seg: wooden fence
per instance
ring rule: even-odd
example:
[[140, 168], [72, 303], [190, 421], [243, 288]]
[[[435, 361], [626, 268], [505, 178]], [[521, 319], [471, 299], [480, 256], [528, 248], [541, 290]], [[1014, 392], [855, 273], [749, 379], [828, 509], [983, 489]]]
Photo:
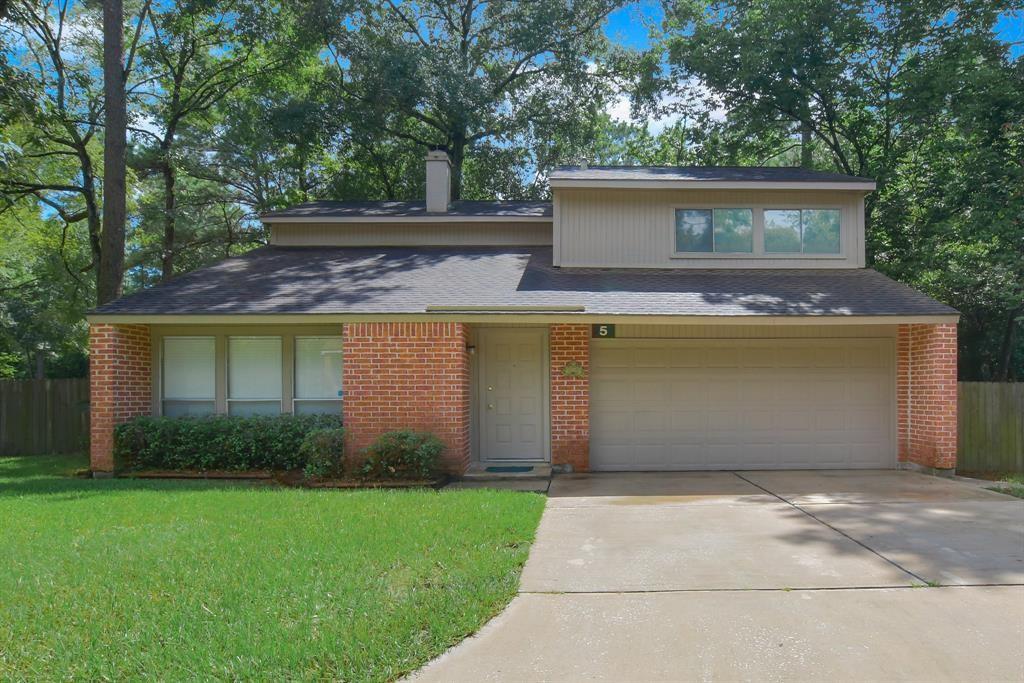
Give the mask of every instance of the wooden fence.
[[89, 419], [88, 415], [89, 401], [88, 378], [29, 380], [0, 380], [0, 455], [30, 455], [84, 451], [88, 448]]
[[959, 387], [959, 443], [958, 470], [964, 472], [1009, 472], [1024, 473], [1024, 383], [960, 382]]

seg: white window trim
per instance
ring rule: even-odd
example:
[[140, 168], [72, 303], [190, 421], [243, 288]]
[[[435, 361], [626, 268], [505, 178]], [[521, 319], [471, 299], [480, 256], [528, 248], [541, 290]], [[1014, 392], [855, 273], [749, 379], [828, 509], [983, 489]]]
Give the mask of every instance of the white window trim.
[[[843, 258], [843, 212], [841, 207], [831, 206], [803, 206], [797, 207], [789, 206], [784, 207], [768, 206], [761, 208], [762, 224], [764, 226], [764, 211], [800, 211], [800, 232], [801, 252], [769, 252], [766, 248], [766, 243], [762, 243], [765, 249], [765, 255], [769, 257], [791, 258], [800, 257], [823, 258]], [[839, 251], [834, 253], [807, 253], [803, 251], [804, 242], [803, 237], [803, 211], [824, 211], [826, 210], [836, 211], [839, 216]]]
[[[755, 205], [739, 206], [723, 205], [711, 206], [704, 204], [672, 204], [669, 209], [669, 258], [687, 260], [710, 260], [714, 259], [737, 260], [770, 260], [774, 259], [799, 260], [846, 260], [849, 247], [847, 243], [849, 238], [845, 231], [847, 227], [843, 207], [834, 205], [802, 205], [794, 208], [791, 204], [760, 203]], [[753, 211], [753, 252], [676, 252], [676, 210], [711, 210], [717, 209], [749, 209]], [[765, 252], [764, 210], [795, 210], [838, 210], [840, 217], [840, 252], [835, 254], [809, 254], [793, 252]]]

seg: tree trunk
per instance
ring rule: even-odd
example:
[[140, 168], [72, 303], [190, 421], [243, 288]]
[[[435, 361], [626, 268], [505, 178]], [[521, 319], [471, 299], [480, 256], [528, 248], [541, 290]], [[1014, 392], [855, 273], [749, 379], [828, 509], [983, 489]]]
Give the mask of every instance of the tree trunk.
[[801, 160], [800, 164], [802, 168], [811, 169], [813, 164], [812, 134], [811, 128], [805, 123], [801, 123]]
[[126, 206], [126, 102], [123, 57], [123, 0], [103, 0], [104, 59], [104, 105], [105, 111], [102, 245], [97, 277], [97, 300], [101, 305], [120, 296], [123, 284]]
[[37, 349], [35, 353], [35, 379], [45, 379], [45, 369], [46, 351], [43, 349]]
[[1003, 382], [1010, 381], [1016, 335], [1018, 324], [1018, 317], [1022, 310], [1021, 306], [1010, 312], [1007, 324], [1002, 341], [1000, 357], [1000, 366], [995, 380]]
[[449, 150], [449, 157], [451, 164], [451, 201], [457, 201], [461, 199], [462, 187], [462, 175], [466, 144], [466, 137], [464, 132], [453, 135], [451, 144]]
[[163, 162], [161, 167], [164, 187], [164, 226], [163, 243], [161, 257], [162, 281], [166, 282], [172, 278], [174, 273], [176, 219], [176, 187], [176, 172], [168, 154], [165, 149]]

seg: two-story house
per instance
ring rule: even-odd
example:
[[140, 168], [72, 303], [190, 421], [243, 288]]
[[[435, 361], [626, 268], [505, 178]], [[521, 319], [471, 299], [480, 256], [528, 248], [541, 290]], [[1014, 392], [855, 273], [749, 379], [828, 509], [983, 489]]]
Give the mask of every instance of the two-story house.
[[550, 174], [553, 202], [449, 201], [449, 162], [443, 151], [427, 156], [427, 194], [425, 202], [314, 202], [265, 214], [271, 244], [99, 307], [91, 315], [92, 467], [110, 471], [113, 426], [135, 415], [275, 414], [326, 411], [342, 414], [351, 449], [359, 450], [385, 430], [407, 427], [431, 430], [447, 443], [446, 465], [456, 474], [472, 467], [546, 463], [574, 471], [803, 468], [896, 468], [901, 462], [948, 470], [956, 464], [956, 311], [865, 266], [864, 197], [876, 187], [869, 179], [791, 168], [563, 167]]

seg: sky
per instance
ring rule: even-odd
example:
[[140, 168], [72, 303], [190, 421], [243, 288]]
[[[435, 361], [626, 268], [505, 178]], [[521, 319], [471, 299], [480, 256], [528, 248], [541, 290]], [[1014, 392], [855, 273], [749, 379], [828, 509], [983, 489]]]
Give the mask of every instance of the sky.
[[[650, 47], [650, 27], [659, 25], [663, 19], [662, 0], [640, 0], [611, 13], [605, 26], [605, 33], [610, 40], [625, 47], [635, 49], [645, 49]], [[996, 26], [996, 34], [998, 38], [1013, 44], [1010, 50], [1012, 56], [1018, 57], [1024, 54], [1024, 10], [1003, 14]], [[609, 105], [608, 112], [614, 119], [626, 121], [632, 120], [628, 98], [620, 97]], [[675, 121], [675, 116], [662, 119], [647, 120], [648, 131], [655, 134]], [[718, 112], [719, 117], [725, 112]]]
[[[606, 34], [610, 39], [627, 47], [641, 49], [649, 46], [647, 26], [659, 24], [664, 15], [661, 9], [661, 0], [640, 0], [628, 6], [615, 11], [609, 17], [605, 30]], [[996, 26], [996, 34], [1001, 39], [1015, 44], [1011, 49], [1011, 54], [1016, 57], [1024, 53], [1024, 10], [1004, 14]]]

